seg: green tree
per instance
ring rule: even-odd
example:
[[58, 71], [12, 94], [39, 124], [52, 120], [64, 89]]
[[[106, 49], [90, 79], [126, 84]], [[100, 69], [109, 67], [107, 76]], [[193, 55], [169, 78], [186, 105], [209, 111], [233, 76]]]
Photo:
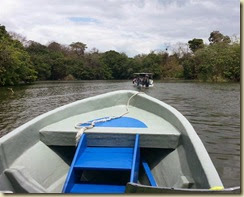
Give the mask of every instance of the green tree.
[[149, 72], [154, 73], [154, 77], [155, 79], [159, 79], [162, 73], [161, 71], [160, 64], [160, 57], [156, 54], [153, 52], [150, 53], [146, 56], [143, 58], [142, 65], [142, 70], [140, 71], [145, 72]]
[[84, 62], [85, 60], [84, 68], [88, 71], [90, 71], [90, 75], [91, 75], [90, 79], [111, 79], [112, 77], [112, 72], [108, 65], [104, 64], [102, 60], [102, 54], [98, 52], [99, 51], [94, 49], [89, 53], [85, 55], [85, 57]]
[[215, 43], [214, 45], [210, 45], [207, 47], [203, 49], [199, 50], [195, 53], [196, 68], [197, 76], [198, 79], [206, 81], [219, 81], [234, 80], [239, 81], [240, 79], [240, 45], [237, 44], [233, 45], [226, 44], [220, 43]]
[[33, 82], [36, 78], [36, 73], [34, 69], [29, 55], [25, 50], [21, 42], [17, 40], [13, 40], [9, 35], [6, 30], [4, 26], [0, 26], [0, 85], [15, 85], [21, 82], [28, 83]]
[[230, 43], [231, 41], [230, 37], [229, 36], [225, 36], [221, 33], [218, 31], [214, 31], [210, 33], [209, 42], [212, 44], [223, 42], [226, 43]]
[[36, 42], [30, 42], [30, 44], [26, 49], [30, 56], [33, 63], [34, 67], [37, 72], [37, 79], [40, 80], [45, 80], [50, 79], [51, 75], [51, 66], [49, 62], [49, 54], [50, 56], [49, 50], [46, 46]]
[[193, 79], [197, 79], [196, 67], [197, 65], [197, 59], [193, 56], [189, 54], [185, 55], [182, 59], [183, 73], [183, 75], [184, 79], [188, 79], [192, 80]]
[[125, 54], [116, 52], [117, 51], [110, 50], [112, 51], [108, 51], [103, 54], [101, 59], [103, 64], [107, 66], [111, 71], [112, 75], [112, 78], [117, 79], [128, 79], [129, 77], [128, 72], [127, 74], [128, 66], [128, 58]]
[[162, 65], [162, 69], [163, 77], [170, 78], [182, 78], [183, 76], [183, 68], [181, 64], [180, 65], [180, 60], [177, 54], [173, 54], [173, 55], [168, 56], [166, 60], [165, 64]]
[[77, 56], [81, 56], [84, 55], [85, 49], [87, 48], [86, 44], [79, 42], [72, 42], [74, 43], [70, 44], [71, 49], [75, 52]]
[[70, 74], [75, 77], [75, 78], [80, 80], [85, 79], [84, 76], [84, 69], [85, 71], [84, 65], [84, 61], [82, 59], [78, 58], [70, 58], [69, 61], [69, 65], [71, 65], [73, 66], [69, 66], [67, 69], [69, 74]]
[[235, 43], [232, 45], [230, 45], [230, 49], [228, 53], [229, 57], [229, 61], [225, 62], [226, 64], [224, 72], [224, 76], [228, 79], [234, 81], [240, 81], [240, 75], [241, 67], [240, 69], [241, 61], [241, 50], [240, 43]]
[[194, 38], [194, 39], [188, 41], [189, 47], [193, 52], [194, 52], [199, 49], [204, 47], [204, 44], [202, 39], [198, 39]]
[[50, 42], [47, 47], [49, 50], [58, 52], [62, 52], [63, 50], [63, 49], [62, 45], [56, 42]]

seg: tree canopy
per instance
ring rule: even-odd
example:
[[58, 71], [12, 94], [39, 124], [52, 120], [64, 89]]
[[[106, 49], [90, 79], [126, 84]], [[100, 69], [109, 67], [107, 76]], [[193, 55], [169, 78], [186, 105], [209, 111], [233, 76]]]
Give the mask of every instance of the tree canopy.
[[194, 38], [193, 40], [188, 41], [189, 47], [193, 52], [197, 52], [195, 51], [197, 50], [204, 47], [204, 44], [202, 39], [198, 39]]
[[70, 44], [71, 49], [75, 52], [77, 56], [85, 55], [84, 54], [84, 52], [87, 47], [86, 44], [79, 42], [72, 42], [74, 43]]
[[6, 31], [5, 27], [0, 25], [0, 86], [7, 85], [14, 85], [20, 83], [29, 83], [38, 80], [76, 80], [113, 79], [131, 79], [134, 72], [153, 72], [155, 79], [173, 78], [190, 79], [208, 81], [240, 81], [240, 43], [237, 41], [231, 41], [230, 37], [222, 34], [218, 31], [211, 32], [209, 38], [210, 44], [204, 44], [202, 39], [196, 38], [188, 41], [188, 46], [192, 51], [183, 49], [187, 44], [179, 45], [179, 49], [170, 54], [168, 51], [155, 52], [153, 51], [148, 54], [139, 54], [132, 58], [123, 53], [112, 50], [104, 52], [100, 52], [95, 48], [87, 52], [87, 45], [81, 42], [74, 42], [69, 45], [64, 45], [54, 41], [50, 42], [46, 45], [33, 41], [28, 41], [20, 35], [12, 32], [10, 34]]
[[224, 42], [225, 43], [229, 43], [231, 42], [230, 37], [226, 35], [225, 37], [222, 33], [221, 33], [218, 31], [214, 31], [210, 33], [209, 42], [212, 44]]
[[6, 30], [4, 26], [0, 26], [0, 84], [1, 86], [6, 85], [13, 85], [17, 84], [21, 82], [28, 83], [32, 82], [37, 79], [36, 78], [36, 72], [31, 61], [30, 56], [23, 46], [21, 42], [17, 40], [13, 40]]

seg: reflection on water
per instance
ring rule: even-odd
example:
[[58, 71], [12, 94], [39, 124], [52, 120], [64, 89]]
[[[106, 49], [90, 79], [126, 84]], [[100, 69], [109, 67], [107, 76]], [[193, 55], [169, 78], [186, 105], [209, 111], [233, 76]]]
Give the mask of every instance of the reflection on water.
[[[214, 83], [178, 82], [159, 82], [155, 81], [155, 87], [147, 89], [141, 89], [146, 93], [172, 106], [182, 113], [191, 123], [203, 142], [217, 170], [220, 175], [225, 187], [240, 186], [240, 85], [235, 83]], [[79, 81], [77, 82], [47, 82], [37, 83], [33, 85], [14, 87], [14, 94], [6, 88], [0, 88], [0, 136], [2, 136], [35, 117], [46, 112], [68, 103], [85, 98], [96, 95], [116, 90], [126, 89], [139, 90], [133, 87], [131, 81]]]

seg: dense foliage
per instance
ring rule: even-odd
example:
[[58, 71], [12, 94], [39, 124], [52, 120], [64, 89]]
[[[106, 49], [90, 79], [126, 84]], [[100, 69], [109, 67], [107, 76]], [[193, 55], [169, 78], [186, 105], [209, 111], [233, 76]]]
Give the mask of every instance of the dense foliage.
[[8, 33], [5, 29], [5, 27], [0, 25], [0, 86], [7, 85], [14, 85], [22, 82], [27, 83], [37, 80], [52, 80], [111, 79], [129, 79], [133, 77], [133, 73], [138, 72], [153, 72], [155, 79], [172, 78], [193, 79], [207, 81], [240, 81], [240, 45], [239, 41], [232, 42], [229, 36], [225, 36], [217, 31], [210, 32], [209, 45], [204, 44], [202, 39], [195, 38], [188, 41], [188, 46], [191, 51], [185, 50], [180, 47], [170, 55], [168, 52], [152, 52], [148, 54], [139, 54], [132, 58], [123, 53], [119, 53], [112, 50], [101, 53], [95, 48], [86, 53], [87, 45], [81, 42], [73, 42], [68, 46], [60, 44], [56, 42], [52, 42], [47, 45], [43, 45], [33, 41], [27, 41], [22, 37], [14, 33]]
[[209, 40], [211, 45], [206, 45], [202, 46], [197, 49], [191, 49], [195, 52], [192, 54], [187, 54], [183, 59], [182, 64], [184, 68], [184, 79], [196, 79], [206, 81], [240, 81], [240, 44], [238, 41], [232, 42], [229, 36], [223, 36], [219, 31], [215, 31], [210, 34]]
[[29, 55], [23, 46], [22, 43], [17, 40], [13, 40], [6, 31], [4, 26], [0, 26], [0, 85], [12, 85], [16, 84], [20, 82], [26, 82], [24, 83], [33, 82], [36, 78], [36, 73]]

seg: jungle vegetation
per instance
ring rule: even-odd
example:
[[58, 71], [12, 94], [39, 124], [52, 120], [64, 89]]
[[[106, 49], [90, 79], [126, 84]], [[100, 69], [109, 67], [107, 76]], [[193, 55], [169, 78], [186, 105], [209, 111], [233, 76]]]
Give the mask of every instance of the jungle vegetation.
[[168, 78], [207, 81], [240, 81], [240, 42], [238, 39], [234, 40], [218, 31], [211, 32], [209, 38], [209, 44], [204, 44], [202, 39], [196, 38], [190, 40], [185, 44], [180, 44], [170, 55], [167, 51], [162, 51], [158, 52], [152, 51], [148, 54], [138, 54], [132, 58], [123, 53], [112, 50], [104, 52], [100, 52], [95, 48], [86, 52], [87, 45], [81, 42], [74, 42], [67, 46], [56, 42], [51, 42], [46, 45], [33, 41], [28, 41], [21, 35], [11, 32], [7, 32], [4, 25], [0, 25], [0, 86], [11, 85], [15, 85], [21, 83], [30, 83], [39, 80], [98, 80], [121, 79], [131, 79], [134, 72], [150, 72], [154, 73], [154, 79], [163, 79]]

